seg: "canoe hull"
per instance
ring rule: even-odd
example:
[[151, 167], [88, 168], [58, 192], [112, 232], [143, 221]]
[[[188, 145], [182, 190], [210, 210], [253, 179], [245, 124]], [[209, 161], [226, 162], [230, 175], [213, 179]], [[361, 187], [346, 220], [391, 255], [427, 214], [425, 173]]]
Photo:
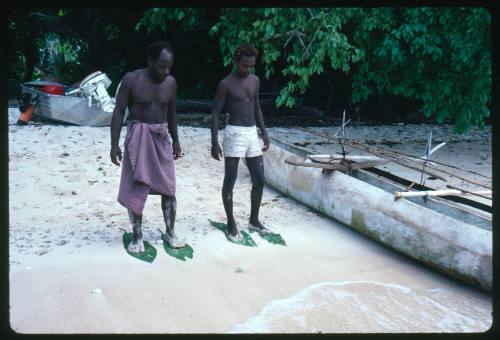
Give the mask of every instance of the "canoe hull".
[[491, 231], [483, 229], [419, 205], [405, 199], [395, 200], [393, 194], [341, 172], [286, 164], [284, 160], [295, 154], [273, 144], [264, 155], [265, 176], [267, 184], [281, 192], [341, 222], [383, 245], [415, 259], [452, 277], [487, 290], [492, 290], [492, 236]]

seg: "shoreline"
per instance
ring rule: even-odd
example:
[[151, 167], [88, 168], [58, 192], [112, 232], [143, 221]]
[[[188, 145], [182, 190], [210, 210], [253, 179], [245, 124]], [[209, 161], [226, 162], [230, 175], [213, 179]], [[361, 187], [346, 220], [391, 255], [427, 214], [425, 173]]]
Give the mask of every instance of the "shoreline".
[[[260, 218], [285, 239], [287, 246], [274, 245], [251, 233], [258, 247], [245, 247], [228, 242], [222, 232], [211, 226], [209, 220], [226, 222], [220, 195], [224, 166], [210, 157], [210, 129], [179, 125], [179, 134], [184, 155], [176, 164], [178, 209], [175, 228], [179, 238], [184, 239], [194, 250], [193, 259], [182, 261], [168, 255], [157, 242], [164, 227], [159, 197], [149, 196], [144, 211], [143, 226], [144, 238], [159, 251], [153, 264], [138, 260], [126, 254], [121, 241], [122, 229], [131, 230], [126, 211], [116, 200], [121, 169], [109, 161], [109, 127], [97, 128], [50, 124], [31, 124], [27, 126], [9, 125], [9, 186], [10, 324], [13, 330], [22, 333], [188, 333], [263, 332], [270, 333], [365, 332], [484, 332], [490, 328], [492, 304], [490, 295], [449, 279], [377, 244], [338, 222], [323, 216], [265, 186]], [[467, 145], [473, 148], [471, 153], [456, 160], [479, 167], [491, 164], [491, 132], [469, 135], [469, 141], [460, 141], [449, 150], [442, 148], [435, 155], [456, 157], [455, 146]], [[241, 229], [245, 231], [250, 209], [251, 177], [241, 161], [234, 191], [234, 214]], [[392, 127], [351, 131], [373, 139], [404, 139], [392, 147], [408, 146], [412, 133], [415, 142], [423, 140], [413, 126], [400, 138]], [[330, 147], [293, 134], [285, 130], [295, 143], [307, 141], [317, 149]], [[125, 135], [122, 130], [120, 146]]]

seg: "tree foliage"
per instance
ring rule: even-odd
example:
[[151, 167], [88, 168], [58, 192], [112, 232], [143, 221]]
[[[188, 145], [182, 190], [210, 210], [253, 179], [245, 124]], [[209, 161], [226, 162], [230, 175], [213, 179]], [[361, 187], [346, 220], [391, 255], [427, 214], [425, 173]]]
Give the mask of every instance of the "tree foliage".
[[491, 59], [491, 17], [483, 8], [436, 7], [342, 8], [176, 8], [126, 9], [66, 8], [20, 9], [11, 11], [8, 21], [9, 46], [7, 50], [9, 66], [8, 70], [9, 89], [19, 90], [19, 82], [31, 80], [39, 69], [64, 82], [76, 81], [96, 70], [103, 70], [113, 79], [118, 79], [128, 70], [144, 66], [146, 45], [152, 40], [162, 39], [171, 41], [181, 57], [176, 59], [176, 69], [182, 70], [182, 86], [208, 93], [215, 85], [211, 83], [220, 78], [223, 67], [231, 67], [234, 48], [241, 42], [254, 43], [260, 52], [258, 71], [264, 75], [264, 83], [279, 85], [280, 92], [275, 102], [277, 106], [292, 107], [300, 99], [313, 92], [320, 96], [326, 90], [310, 87], [326, 79], [332, 86], [343, 89], [341, 96], [342, 106], [362, 108], [373, 98], [403, 98], [422, 110], [423, 114], [439, 122], [453, 121], [457, 132], [466, 132], [472, 124], [482, 127], [490, 112], [492, 78]]
[[177, 21], [181, 22], [184, 31], [192, 31], [201, 28], [208, 28], [209, 22], [208, 24], [210, 10], [206, 9], [192, 8], [155, 8], [145, 11], [135, 28], [137, 30], [144, 28], [150, 35], [157, 27], [163, 31], [167, 31], [167, 23], [170, 21]]
[[111, 79], [119, 79], [128, 67], [127, 63], [144, 62], [146, 57], [137, 53], [137, 47], [145, 43], [142, 36], [134, 31], [135, 24], [141, 17], [142, 11], [123, 9], [119, 11], [110, 9], [74, 8], [64, 9], [60, 8], [44, 9], [31, 8], [11, 11], [8, 22], [9, 46], [8, 50], [9, 70], [9, 95], [14, 97], [19, 94], [19, 83], [41, 77], [48, 78], [70, 84], [80, 80], [85, 76], [94, 71], [101, 70], [107, 73]]
[[467, 131], [472, 123], [482, 127], [485, 118], [489, 116], [488, 104], [491, 99], [492, 72], [491, 65], [490, 17], [488, 12], [483, 9], [473, 8], [426, 8], [392, 9], [363, 9], [355, 21], [357, 26], [353, 35], [353, 44], [363, 48], [364, 56], [357, 67], [353, 77], [353, 102], [359, 102], [375, 91], [379, 93], [386, 92], [396, 95], [420, 100], [424, 114], [428, 117], [434, 114], [438, 124], [449, 118], [454, 119], [456, 131], [461, 132]]
[[218, 41], [208, 35], [208, 31], [218, 19], [220, 14], [220, 9], [178, 8], [154, 8], [146, 11], [136, 26], [137, 31], [148, 35], [150, 41], [159, 39], [169, 41], [174, 49], [175, 61], [172, 73], [178, 81], [179, 89], [178, 98], [193, 98], [208, 99], [212, 97], [218, 80], [224, 71], [221, 54], [219, 52]]
[[342, 30], [343, 25], [348, 21], [355, 11], [350, 9], [290, 8], [266, 8], [262, 9], [227, 9], [223, 11], [219, 21], [211, 29], [210, 34], [219, 36], [221, 48], [225, 56], [224, 63], [230, 64], [233, 49], [241, 41], [253, 42], [261, 52], [261, 59], [265, 69], [265, 77], [268, 79], [277, 72], [288, 80], [287, 84], [282, 89], [276, 101], [276, 106], [285, 105], [291, 108], [295, 103], [295, 95], [303, 95], [309, 86], [311, 77], [322, 73], [327, 66], [349, 72], [351, 62], [357, 62], [361, 56], [361, 50], [352, 45]]
[[8, 68], [9, 90], [16, 94], [18, 90], [20, 82], [31, 80], [40, 56], [40, 42], [49, 31], [53, 31], [53, 20], [48, 20], [48, 18], [53, 18], [57, 16], [57, 11], [50, 9], [37, 10], [31, 9], [22, 9], [22, 10], [11, 11], [8, 22], [8, 59], [10, 67]]
[[[466, 132], [473, 123], [481, 127], [489, 113], [488, 105], [491, 99], [491, 65], [490, 16], [486, 10], [479, 8], [421, 8], [223, 8], [209, 30], [210, 37], [218, 37], [224, 65], [231, 64], [233, 50], [237, 44], [244, 41], [253, 43], [260, 49], [265, 78], [282, 77], [287, 80], [276, 100], [276, 105], [294, 106], [297, 97], [303, 94], [309, 87], [311, 78], [328, 70], [340, 70], [352, 76], [352, 103], [359, 103], [373, 94], [387, 93], [419, 101], [426, 117], [435, 116], [437, 123], [452, 118], [457, 132]], [[201, 23], [207, 26], [207, 15], [204, 9], [178, 8], [174, 9], [155, 9], [145, 12], [140, 24], [150, 30], [158, 27], [166, 31], [168, 21], [180, 21], [186, 30], [195, 29]]]

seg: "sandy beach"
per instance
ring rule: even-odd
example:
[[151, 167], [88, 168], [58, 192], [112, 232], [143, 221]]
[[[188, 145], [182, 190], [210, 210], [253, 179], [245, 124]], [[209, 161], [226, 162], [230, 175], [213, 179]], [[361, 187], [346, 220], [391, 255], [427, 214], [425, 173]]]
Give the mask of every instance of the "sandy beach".
[[[272, 244], [254, 233], [250, 234], [257, 247], [248, 247], [231, 243], [209, 221], [226, 222], [220, 193], [225, 165], [210, 158], [210, 129], [180, 125], [179, 134], [183, 157], [176, 162], [177, 188], [177, 205], [176, 234], [194, 249], [193, 258], [182, 261], [167, 254], [159, 242], [164, 225], [159, 196], [149, 196], [143, 215], [144, 238], [154, 246], [158, 252], [153, 264], [141, 261], [127, 254], [122, 243], [123, 229], [131, 231], [126, 210], [116, 201], [121, 169], [109, 161], [110, 128], [33, 123], [26, 126], [16, 126], [18, 111], [13, 108], [9, 110], [9, 258], [10, 327], [17, 333], [317, 333], [485, 332], [492, 324], [492, 303], [490, 294], [457, 282], [387, 249], [334, 220], [320, 214], [266, 186], [260, 215], [262, 221], [283, 237], [287, 246]], [[413, 125], [353, 127], [348, 130], [351, 137], [410, 153], [424, 154], [428, 131], [432, 128], [435, 146], [441, 141], [449, 143], [433, 155], [434, 159], [479, 173], [477, 180], [487, 183], [491, 173], [491, 127], [481, 131], [475, 128], [466, 136], [453, 136], [450, 126]], [[241, 230], [246, 230], [250, 209], [250, 175], [241, 161], [234, 191], [234, 214]], [[272, 135], [294, 142], [307, 142], [315, 151], [328, 153], [328, 144], [286, 128], [269, 128]], [[337, 128], [315, 128], [317, 132], [335, 132]], [[126, 127], [123, 128], [120, 143], [122, 147]]]

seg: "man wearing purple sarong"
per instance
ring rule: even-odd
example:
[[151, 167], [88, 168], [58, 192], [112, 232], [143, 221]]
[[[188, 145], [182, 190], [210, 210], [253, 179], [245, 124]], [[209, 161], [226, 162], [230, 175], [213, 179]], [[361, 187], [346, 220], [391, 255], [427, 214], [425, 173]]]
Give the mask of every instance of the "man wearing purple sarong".
[[[175, 191], [176, 187], [174, 161], [182, 155], [178, 137], [175, 104], [177, 87], [176, 80], [170, 74], [174, 58], [172, 46], [165, 42], [154, 42], [147, 47], [147, 67], [126, 73], [121, 82], [116, 98], [116, 103], [111, 124], [111, 146], [110, 157], [112, 162], [118, 166], [123, 163], [118, 198], [118, 202], [127, 208], [133, 231], [133, 239], [127, 248], [131, 252], [144, 252], [144, 246], [141, 226], [142, 222], [142, 213], [148, 194], [160, 194], [162, 210], [166, 227], [164, 239], [172, 248], [179, 248], [186, 245], [178, 240], [174, 232], [176, 209]], [[127, 106], [129, 110], [129, 120], [124, 145], [123, 161], [122, 152], [118, 144], [124, 116]]]

